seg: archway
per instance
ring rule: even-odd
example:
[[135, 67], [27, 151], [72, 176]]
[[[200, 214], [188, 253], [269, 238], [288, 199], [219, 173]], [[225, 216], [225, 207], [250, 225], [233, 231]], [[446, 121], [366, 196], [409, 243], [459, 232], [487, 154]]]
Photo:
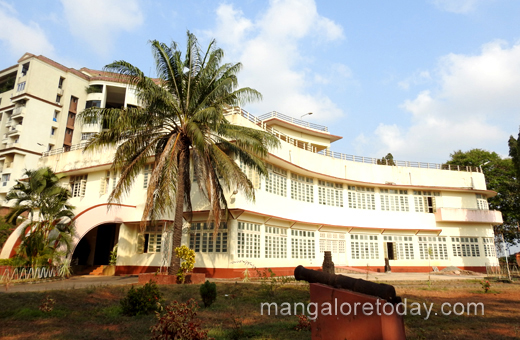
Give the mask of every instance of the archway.
[[120, 224], [112, 223], [104, 223], [92, 229], [83, 236], [78, 243], [72, 255], [72, 263], [76, 265], [87, 266], [108, 265], [110, 260], [110, 253], [118, 242], [119, 234], [119, 228]]

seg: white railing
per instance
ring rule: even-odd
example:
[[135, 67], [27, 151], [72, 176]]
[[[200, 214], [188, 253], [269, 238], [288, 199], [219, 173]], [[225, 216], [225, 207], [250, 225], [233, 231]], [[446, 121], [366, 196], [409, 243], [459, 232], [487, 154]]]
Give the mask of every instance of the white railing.
[[11, 116], [11, 118], [12, 118], [21, 114], [25, 112], [25, 110], [26, 106], [24, 105], [20, 106], [18, 106], [14, 108], [13, 113]]
[[325, 156], [338, 159], [349, 161], [371, 164], [394, 166], [429, 169], [472, 172], [482, 173], [481, 167], [462, 166], [446, 164], [442, 164], [425, 162], [407, 161], [394, 160], [390, 162], [388, 160], [362, 156], [358, 156], [340, 153], [329, 150], [317, 150], [317, 148], [310, 143], [295, 139], [278, 131], [271, 127], [267, 126], [261, 118], [266, 117], [272, 117], [271, 113], [257, 117], [240, 108], [234, 108], [227, 110], [227, 114], [238, 114], [252, 122], [256, 125], [278, 137], [279, 139], [302, 149]]
[[260, 116], [257, 118], [263, 121], [272, 118], [278, 118], [285, 121], [301, 126], [321, 131], [328, 132], [328, 127], [322, 125], [316, 124], [291, 117], [280, 113], [276, 111], [272, 111], [272, 112], [267, 113]]
[[87, 142], [81, 142], [83, 143], [75, 144], [73, 145], [68, 148], [66, 147], [59, 148], [48, 151], [42, 153], [42, 157], [46, 157], [49, 156], [63, 153], [72, 151], [79, 150], [85, 148]]
[[25, 280], [44, 279], [53, 278], [58, 276], [58, 269], [55, 267], [9, 267], [4, 270], [0, 282], [5, 282]]

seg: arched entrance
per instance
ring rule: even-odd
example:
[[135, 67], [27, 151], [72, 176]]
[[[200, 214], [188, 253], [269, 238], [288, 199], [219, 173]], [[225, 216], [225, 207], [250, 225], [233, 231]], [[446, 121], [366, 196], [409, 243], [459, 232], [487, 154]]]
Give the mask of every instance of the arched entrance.
[[72, 263], [76, 265], [87, 266], [108, 265], [110, 260], [110, 253], [118, 242], [119, 234], [119, 228], [120, 224], [112, 223], [104, 223], [92, 229], [83, 236], [77, 245], [72, 256]]

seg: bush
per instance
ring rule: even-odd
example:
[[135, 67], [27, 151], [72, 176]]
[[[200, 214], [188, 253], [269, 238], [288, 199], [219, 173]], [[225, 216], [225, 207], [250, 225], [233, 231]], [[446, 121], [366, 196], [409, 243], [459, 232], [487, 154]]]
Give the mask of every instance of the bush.
[[181, 259], [181, 264], [179, 270], [177, 274], [178, 279], [183, 285], [185, 281], [186, 273], [190, 272], [193, 270], [195, 262], [195, 254], [194, 250], [193, 250], [188, 247], [183, 245], [180, 247], [175, 248], [175, 252], [177, 257]]
[[208, 331], [200, 329], [200, 320], [196, 320], [196, 312], [198, 305], [192, 298], [185, 303], [178, 303], [176, 300], [166, 307], [166, 311], [162, 316], [160, 313], [156, 313], [158, 321], [156, 325], [151, 328], [152, 335], [152, 339], [173, 339], [196, 340], [203, 340], [208, 339], [207, 334]]
[[132, 286], [130, 290], [128, 291], [127, 296], [120, 301], [122, 308], [122, 313], [130, 316], [148, 314], [154, 312], [161, 311], [162, 309], [161, 302], [162, 304], [162, 295], [157, 286], [156, 283], [151, 281], [147, 283], [142, 287], [136, 289]]
[[206, 282], [200, 286], [200, 294], [205, 307], [209, 307], [216, 300], [217, 296], [217, 291], [216, 284], [208, 281], [207, 279]]

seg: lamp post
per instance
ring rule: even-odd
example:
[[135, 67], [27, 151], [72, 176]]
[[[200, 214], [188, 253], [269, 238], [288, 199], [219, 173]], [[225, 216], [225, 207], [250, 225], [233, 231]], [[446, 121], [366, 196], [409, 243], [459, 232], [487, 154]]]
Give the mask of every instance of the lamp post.
[[301, 119], [305, 116], [314, 114], [312, 112], [308, 112], [310, 113], [307, 113], [301, 116]]

